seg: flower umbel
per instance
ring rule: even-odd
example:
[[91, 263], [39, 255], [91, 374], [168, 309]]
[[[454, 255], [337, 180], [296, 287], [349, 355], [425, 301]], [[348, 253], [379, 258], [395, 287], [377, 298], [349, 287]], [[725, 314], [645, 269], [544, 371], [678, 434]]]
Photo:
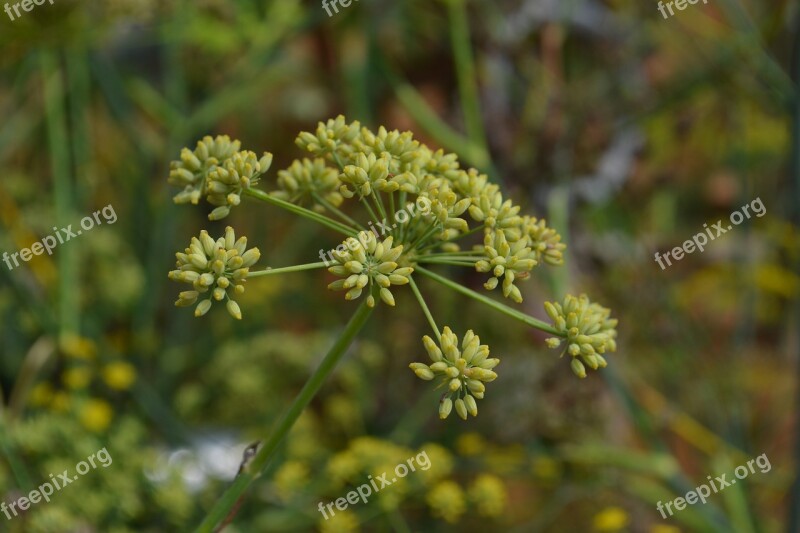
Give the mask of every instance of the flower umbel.
[[[348, 301], [367, 293], [339, 337], [296, 398], [268, 442], [281, 442], [365, 325], [379, 296], [389, 306], [396, 305], [391, 286], [408, 285], [439, 343], [427, 336], [422, 338], [432, 364], [414, 363], [409, 366], [422, 380], [438, 378], [446, 389], [439, 406], [440, 419], [447, 418], [454, 407], [460, 418], [477, 415], [476, 399], [484, 398], [485, 384], [497, 378], [493, 369], [499, 362], [469, 329], [461, 342], [448, 327], [441, 334], [415, 278], [423, 276], [528, 326], [555, 335], [546, 342], [552, 348], [566, 339], [574, 373], [585, 377], [585, 364], [595, 369], [607, 364], [601, 354], [615, 349], [616, 323], [609, 310], [582, 298], [568, 296], [562, 304], [545, 304], [552, 325], [470, 288], [432, 269], [458, 267], [492, 274], [483, 288], [491, 290], [502, 282], [502, 294], [518, 304], [524, 297], [520, 281], [531, 279], [530, 271], [539, 264], [562, 265], [564, 246], [559, 235], [541, 220], [520, 213], [521, 207], [504, 196], [499, 186], [475, 169], [462, 169], [456, 155], [432, 150], [413, 138], [413, 133], [380, 128], [377, 134], [342, 116], [318, 124], [315, 133], [301, 132], [294, 143], [317, 159], [306, 160], [280, 172], [272, 190], [264, 191], [254, 187], [271, 163], [271, 154], [258, 159], [253, 152], [239, 150], [240, 144], [225, 137], [205, 137], [194, 151], [183, 149], [180, 161], [172, 162], [169, 182], [184, 188], [175, 198], [175, 203], [196, 203], [204, 196], [214, 207], [210, 219], [223, 219], [244, 196], [280, 208], [347, 238], [332, 254], [333, 266], [319, 253], [323, 261], [251, 272], [249, 268], [259, 259], [258, 249], [246, 250], [246, 239], [236, 240], [231, 227], [216, 241], [203, 231], [178, 258], [177, 270], [170, 272], [170, 279], [192, 284], [193, 290], [181, 292], [177, 306], [194, 305], [197, 317], [208, 312], [213, 300], [226, 300], [229, 313], [239, 320], [241, 311], [229, 292], [242, 293], [246, 279], [325, 268], [341, 278], [328, 286], [331, 290], [345, 290]], [[442, 481], [427, 495], [430, 506], [446, 520], [454, 522], [467, 510], [465, 493], [458, 485]], [[201, 525], [201, 530], [212, 531], [227, 518], [255, 476], [233, 483]], [[501, 500], [495, 483], [484, 481], [469, 496], [487, 503], [481, 511], [490, 514], [499, 512]], [[278, 447], [265, 445], [257, 452], [252, 464], [260, 473], [271, 462]]]
[[585, 364], [593, 369], [607, 366], [607, 362], [601, 354], [616, 351], [616, 326], [619, 320], [610, 318], [610, 310], [590, 301], [585, 294], [578, 297], [567, 295], [562, 303], [545, 302], [544, 306], [556, 329], [561, 333], [562, 337], [553, 337], [546, 340], [549, 347], [556, 348], [566, 339], [567, 345], [562, 353], [569, 353], [572, 357], [571, 368], [579, 378], [586, 378]]
[[184, 189], [173, 198], [177, 204], [188, 203], [197, 204], [200, 198], [204, 196], [206, 188], [206, 176], [207, 172], [228, 159], [239, 150], [241, 143], [237, 140], [233, 141], [226, 135], [214, 137], [206, 136], [198, 142], [194, 152], [188, 148], [182, 148], [180, 160], [171, 161], [168, 182], [173, 185], [185, 187]]
[[351, 300], [360, 297], [364, 288], [368, 288], [368, 305], [372, 308], [375, 304], [374, 292], [378, 293], [380, 297], [387, 305], [395, 306], [395, 299], [388, 287], [395, 285], [406, 285], [414, 268], [408, 267], [399, 267], [397, 260], [403, 252], [403, 245], [392, 247], [394, 237], [390, 237], [379, 243], [372, 233], [364, 231], [359, 233], [358, 239], [350, 237], [343, 243], [344, 251], [334, 251], [332, 255], [338, 264], [327, 269], [334, 275], [346, 277], [329, 284], [331, 290], [347, 290], [346, 299]]
[[484, 384], [495, 380], [498, 376], [492, 369], [501, 361], [497, 358], [489, 358], [489, 346], [480, 344], [480, 338], [470, 330], [465, 333], [460, 350], [458, 344], [458, 338], [449, 327], [444, 327], [439, 345], [428, 335], [423, 337], [423, 342], [432, 364], [412, 363], [409, 366], [417, 376], [424, 380], [431, 380], [440, 375], [442, 383], [449, 391], [442, 396], [439, 408], [440, 419], [446, 419], [454, 407], [461, 418], [466, 420], [468, 415], [477, 416], [477, 405], [475, 399], [483, 399], [485, 390]]
[[210, 293], [209, 297], [201, 300], [195, 309], [195, 316], [203, 316], [212, 307], [212, 300], [220, 301], [227, 299], [226, 308], [235, 319], [241, 319], [242, 315], [239, 306], [233, 299], [230, 293], [239, 294], [244, 293], [244, 284], [249, 272], [249, 267], [255, 264], [261, 256], [258, 248], [247, 249], [247, 240], [245, 236], [236, 240], [234, 230], [230, 226], [225, 229], [225, 235], [214, 241], [204, 229], [198, 237], [193, 237], [189, 247], [182, 253], [177, 253], [176, 269], [169, 273], [170, 280], [192, 284], [193, 290], [181, 292], [175, 306], [191, 306], [200, 298], [201, 294]]
[[345, 292], [345, 300], [355, 300], [364, 295], [367, 309], [375, 306], [377, 299], [394, 308], [398, 287], [408, 284], [440, 344], [426, 335], [423, 340], [433, 364], [414, 363], [410, 366], [421, 379], [440, 377], [447, 390], [440, 403], [440, 418], [446, 418], [453, 409], [463, 418], [477, 414], [476, 399], [483, 398], [485, 383], [497, 378], [492, 369], [498, 362], [470, 329], [460, 345], [449, 327], [441, 335], [416, 279], [422, 275], [519, 321], [553, 335], [546, 344], [554, 348], [567, 341], [564, 351], [572, 356], [571, 369], [580, 377], [586, 376], [586, 366], [595, 370], [607, 364], [602, 354], [615, 350], [616, 322], [607, 310], [584, 297], [567, 296], [562, 304], [545, 303], [552, 325], [469, 288], [430, 269], [460, 267], [489, 275], [483, 286], [488, 292], [500, 287], [502, 295], [516, 304], [523, 301], [525, 283], [539, 265], [562, 266], [566, 247], [558, 233], [543, 220], [521, 212], [521, 208], [481, 171], [462, 167], [456, 154], [433, 150], [415, 139], [412, 133], [380, 127], [376, 132], [340, 116], [318, 124], [314, 132], [300, 132], [294, 143], [313, 158], [297, 159], [286, 169], [279, 171], [265, 192], [258, 189], [273, 160], [268, 152], [259, 159], [253, 151], [240, 150], [240, 143], [225, 136], [204, 137], [193, 151], [186, 148], [171, 166], [169, 182], [184, 188], [175, 198], [176, 203], [197, 203], [203, 196], [213, 207], [209, 219], [222, 219], [246, 196], [286, 210], [345, 236], [344, 242], [317, 262], [251, 272], [248, 268], [259, 258], [257, 249], [246, 251], [244, 238], [234, 241], [232, 228], [216, 242], [204, 231], [178, 258], [178, 269], [170, 273], [170, 278], [192, 284], [194, 289], [181, 293], [177, 306], [196, 305], [195, 315], [204, 315], [215, 301], [227, 300], [228, 311], [238, 319], [242, 315], [232, 296], [244, 289], [244, 279], [323, 268], [338, 277], [327, 288]]

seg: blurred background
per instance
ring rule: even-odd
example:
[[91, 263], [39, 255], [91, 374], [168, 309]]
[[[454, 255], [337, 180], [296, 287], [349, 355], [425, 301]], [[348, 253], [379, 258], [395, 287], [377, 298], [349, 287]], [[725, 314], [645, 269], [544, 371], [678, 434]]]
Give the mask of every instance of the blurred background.
[[[296, 134], [340, 113], [367, 126], [412, 130], [420, 141], [458, 153], [462, 162], [486, 172], [527, 212], [547, 219], [567, 241], [567, 267], [539, 269], [523, 289], [526, 312], [545, 319], [542, 302], [585, 291], [619, 317], [619, 348], [605, 369], [579, 381], [537, 333], [423, 280], [438, 321], [474, 329], [503, 361], [477, 418], [438, 420], [435, 394], [406, 367], [424, 355], [420, 338], [429, 330], [409, 291], [396, 291], [397, 308], [382, 306], [293, 431], [265, 476], [256, 482], [228, 531], [260, 531], [757, 532], [800, 531], [800, 497], [791, 493], [796, 474], [798, 303], [800, 145], [791, 125], [800, 117], [792, 76], [797, 1], [708, 0], [663, 19], [655, 3], [626, 0], [360, 0], [330, 17], [319, 3], [294, 0], [100, 0], [53, 0], [14, 20], [0, 12], [0, 249], [13, 253], [110, 204], [119, 216], [12, 270], [0, 264], [0, 499], [10, 502], [105, 446], [113, 460], [13, 520], [0, 516], [0, 532], [184, 531], [196, 526], [237, 472], [245, 446], [266, 435], [318, 363], [356, 305], [325, 289], [329, 279], [319, 271], [253, 280], [240, 301], [245, 320], [235, 323], [219, 306], [200, 319], [172, 304], [182, 288], [166, 279], [178, 252], [203, 228], [218, 236], [228, 223], [262, 250], [262, 265], [279, 266], [310, 262], [341, 238], [270, 207], [247, 201], [223, 222], [208, 223], [205, 209], [174, 205], [166, 180], [170, 160], [205, 134], [231, 134], [248, 149], [275, 153], [272, 173], [304, 155], [293, 144]], [[367, 478], [424, 450], [433, 465], [325, 522], [316, 505], [337, 499]], [[664, 520], [655, 507], [764, 453], [772, 467]], [[766, 210], [663, 271], [653, 259], [759, 197]], [[444, 270], [452, 277], [479, 290], [483, 274]]]

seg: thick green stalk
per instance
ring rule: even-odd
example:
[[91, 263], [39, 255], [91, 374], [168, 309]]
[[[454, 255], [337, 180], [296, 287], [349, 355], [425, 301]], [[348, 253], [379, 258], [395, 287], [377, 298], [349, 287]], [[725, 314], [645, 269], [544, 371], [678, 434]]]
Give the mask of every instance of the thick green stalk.
[[319, 223], [333, 230], [348, 236], [355, 236], [358, 231], [326, 216], [274, 197], [258, 189], [245, 189], [244, 194], [268, 203], [282, 208], [311, 220]]
[[414, 272], [418, 272], [463, 294], [481, 302], [497, 310], [530, 326], [540, 330], [557, 336], [561, 336], [560, 332], [548, 324], [544, 322], [503, 304], [452, 281], [423, 267], [417, 265]]
[[250, 484], [265, 470], [278, 448], [305, 408], [309, 404], [343, 356], [356, 336], [364, 326], [372, 311], [364, 298], [361, 304], [353, 315], [342, 334], [328, 352], [318, 368], [306, 383], [263, 446], [253, 459], [249, 466], [242, 471], [212, 509], [196, 531], [200, 533], [210, 533], [225, 520]]

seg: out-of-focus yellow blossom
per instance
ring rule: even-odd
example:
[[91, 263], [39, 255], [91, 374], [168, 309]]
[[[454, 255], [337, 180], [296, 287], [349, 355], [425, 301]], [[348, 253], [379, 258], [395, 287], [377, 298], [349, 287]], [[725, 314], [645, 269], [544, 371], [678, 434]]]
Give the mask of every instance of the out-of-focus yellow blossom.
[[288, 501], [294, 497], [309, 481], [309, 468], [305, 463], [298, 461], [286, 461], [278, 470], [275, 475], [274, 481], [279, 497], [284, 501]]
[[531, 465], [531, 471], [536, 478], [548, 481], [553, 481], [558, 479], [561, 474], [561, 468], [559, 463], [555, 460], [546, 456], [540, 456], [533, 459]]
[[326, 418], [333, 423], [345, 430], [355, 430], [361, 425], [361, 412], [358, 403], [350, 397], [340, 394], [331, 396], [325, 400], [324, 405]]
[[319, 522], [319, 531], [322, 533], [352, 533], [360, 531], [359, 525], [360, 523], [356, 514], [350, 511], [341, 511], [334, 509], [335, 514], [327, 520], [321, 518]]
[[66, 355], [78, 359], [93, 359], [97, 351], [96, 345], [92, 340], [72, 334], [67, 334], [60, 341], [60, 350]]
[[355, 454], [348, 450], [332, 456], [327, 465], [327, 474], [336, 484], [343, 485], [349, 481], [354, 479], [361, 466], [359, 459]]
[[460, 455], [469, 457], [478, 455], [485, 451], [487, 445], [485, 439], [479, 433], [469, 432], [459, 436], [456, 441], [456, 449]]
[[51, 404], [51, 410], [58, 412], [65, 412], [69, 410], [71, 402], [70, 396], [66, 392], [60, 391], [55, 393], [52, 397]]
[[478, 476], [471, 486], [468, 492], [470, 501], [477, 507], [479, 514], [489, 517], [497, 517], [503, 514], [506, 507], [507, 498], [505, 488], [502, 480], [495, 476], [488, 474]]
[[449, 523], [456, 523], [466, 510], [466, 504], [464, 492], [457, 483], [448, 480], [439, 483], [431, 489], [426, 498], [427, 502], [435, 516], [440, 517]]
[[108, 428], [113, 418], [113, 411], [111, 407], [106, 401], [97, 399], [90, 399], [81, 407], [79, 416], [82, 424], [89, 430], [95, 432], [101, 432]]
[[649, 533], [681, 533], [681, 530], [675, 526], [659, 524], [656, 524], [650, 527]]
[[415, 475], [418, 474], [423, 483], [430, 485], [449, 475], [452, 471], [454, 466], [454, 458], [450, 451], [441, 445], [434, 443], [426, 443], [420, 446], [420, 452], [424, 451], [427, 456], [431, 466], [425, 471], [418, 467]]
[[62, 381], [67, 388], [74, 390], [78, 390], [85, 389], [91, 381], [92, 373], [89, 368], [80, 366], [82, 367], [75, 367], [65, 370], [62, 374]]
[[593, 526], [596, 531], [609, 532], [618, 531], [626, 527], [630, 521], [627, 513], [619, 507], [613, 506], [604, 509], [594, 516]]
[[54, 393], [52, 386], [48, 383], [42, 382], [35, 385], [32, 389], [30, 395], [30, 401], [33, 406], [43, 406], [52, 402]]
[[107, 365], [103, 371], [103, 378], [107, 385], [112, 388], [118, 390], [127, 390], [135, 382], [136, 376], [135, 368], [129, 363], [121, 361], [117, 361]]

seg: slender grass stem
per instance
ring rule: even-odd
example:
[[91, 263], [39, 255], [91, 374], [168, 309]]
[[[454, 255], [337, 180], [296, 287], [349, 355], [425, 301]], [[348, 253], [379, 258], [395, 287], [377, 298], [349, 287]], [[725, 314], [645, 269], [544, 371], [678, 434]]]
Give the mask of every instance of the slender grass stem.
[[451, 40], [454, 55], [457, 79], [467, 133], [471, 141], [480, 146], [488, 153], [486, 138], [480, 114], [479, 94], [476, 80], [475, 65], [470, 43], [469, 28], [465, 0], [444, 0], [447, 6]]
[[[65, 95], [62, 74], [55, 52], [42, 52], [40, 59], [44, 90], [44, 101], [46, 121], [46, 128], [50, 158], [57, 223], [65, 228], [73, 213], [74, 193], [70, 175], [71, 164], [69, 150], [70, 145], [65, 114]], [[59, 270], [58, 283], [58, 311], [60, 336], [77, 333], [80, 320], [80, 308], [78, 301], [77, 265], [74, 247], [66, 246], [58, 254], [57, 262]]]
[[435, 333], [439, 341], [441, 341], [441, 335], [439, 330], [432, 315], [413, 278], [414, 277], [409, 278], [411, 288], [421, 307], [431, 327]]
[[270, 275], [310, 270], [327, 267], [330, 263], [322, 262], [304, 264], [295, 266], [276, 268], [266, 268], [268, 269], [248, 273], [247, 278], [261, 277]]
[[243, 194], [287, 210], [291, 212], [321, 224], [333, 230], [348, 236], [355, 236], [358, 231], [326, 216], [274, 197], [258, 189], [245, 189]]
[[246, 490], [258, 476], [262, 474], [275, 454], [278, 448], [303, 411], [317, 394], [322, 385], [344, 355], [351, 343], [367, 322], [372, 310], [364, 299], [337, 340], [328, 352], [319, 366], [306, 383], [282, 417], [273, 431], [246, 469], [241, 472], [211, 510], [195, 532], [202, 533], [212, 533], [218, 525], [224, 522]]
[[560, 332], [548, 324], [542, 321], [515, 309], [509, 307], [488, 297], [474, 291], [425, 268], [417, 265], [414, 270], [464, 295], [468, 296], [485, 304], [506, 315], [516, 319], [527, 325], [556, 336], [561, 336]]

